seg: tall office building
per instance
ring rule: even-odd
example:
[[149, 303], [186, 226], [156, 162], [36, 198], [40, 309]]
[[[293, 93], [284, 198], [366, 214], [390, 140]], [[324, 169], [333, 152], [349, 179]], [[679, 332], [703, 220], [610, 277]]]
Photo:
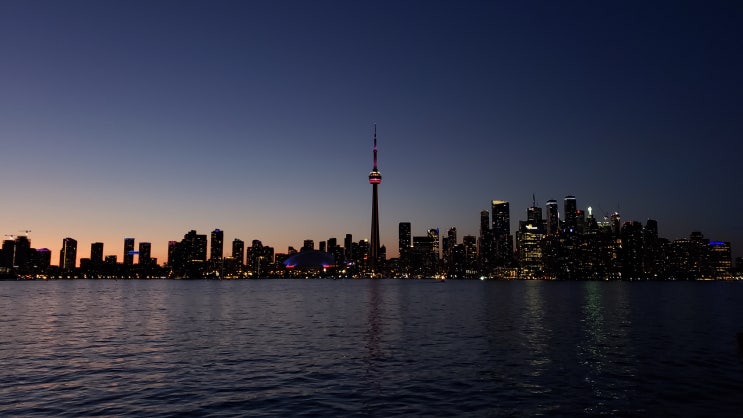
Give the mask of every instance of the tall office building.
[[569, 231], [575, 231], [577, 228], [577, 202], [575, 196], [569, 195], [564, 198], [564, 215], [565, 229]]
[[371, 241], [369, 245], [369, 266], [372, 272], [376, 269], [379, 253], [380, 242], [379, 237], [379, 225], [378, 202], [378, 185], [381, 184], [382, 177], [377, 167], [377, 150], [376, 123], [374, 129], [373, 165], [373, 169], [369, 174], [368, 178], [373, 190], [372, 195], [372, 208], [371, 231]]
[[29, 239], [27, 235], [16, 236], [15, 243], [15, 251], [13, 265], [22, 269], [27, 267], [28, 262], [32, 260], [33, 256], [31, 253], [31, 244]]
[[139, 254], [138, 265], [149, 265], [152, 263], [151, 252], [151, 243], [147, 242], [139, 242]]
[[490, 230], [490, 213], [486, 210], [484, 210], [480, 212], [480, 237], [482, 238], [485, 234], [486, 232]]
[[513, 251], [513, 237], [510, 231], [510, 213], [509, 202], [501, 200], [491, 200], [492, 224], [491, 232], [493, 237], [495, 257], [494, 264], [498, 266], [508, 265], [512, 259]]
[[47, 269], [50, 265], [51, 259], [51, 251], [46, 248], [41, 248], [37, 250], [36, 256], [38, 265], [37, 264], [38, 269], [43, 270]]
[[440, 235], [439, 228], [432, 228], [427, 230], [427, 236], [431, 238], [433, 247], [432, 250], [433, 255], [436, 261], [440, 259]]
[[446, 259], [448, 263], [451, 256], [453, 249], [457, 244], [457, 232], [456, 227], [450, 227], [447, 232], [447, 236], [442, 238], [442, 258]]
[[465, 235], [463, 238], [463, 245], [465, 264], [464, 275], [471, 276], [475, 273], [477, 265], [477, 237], [470, 235]]
[[456, 245], [457, 245], [457, 231], [456, 227], [450, 227], [447, 233], [447, 238], [448, 236], [450, 246], [452, 247]]
[[91, 243], [91, 249], [90, 258], [92, 263], [97, 264], [103, 264], [103, 243], [99, 242]]
[[13, 267], [14, 258], [15, 250], [15, 241], [11, 239], [9, 240], [4, 240], [2, 245], [2, 249], [0, 252], [0, 267], [11, 268]]
[[353, 259], [353, 241], [352, 234], [346, 234], [344, 239], [344, 243], [345, 255], [346, 262], [351, 262]]
[[74, 239], [68, 237], [68, 238], [63, 239], [63, 243], [62, 248], [60, 254], [60, 261], [59, 265], [60, 269], [65, 270], [73, 270], [76, 266], [76, 259], [77, 241]]
[[124, 243], [123, 265], [129, 266], [133, 265], [135, 238], [125, 238]]
[[168, 266], [172, 267], [175, 265], [173, 264], [177, 262], [178, 255], [179, 243], [178, 241], [177, 241], [172, 240], [168, 241], [168, 251], [167, 262]]
[[484, 273], [488, 271], [492, 265], [495, 257], [494, 251], [495, 245], [493, 236], [493, 232], [490, 225], [490, 212], [486, 210], [482, 210], [480, 213], [480, 234], [477, 240], [477, 259], [479, 262], [480, 270]]
[[547, 229], [546, 233], [549, 235], [556, 235], [559, 231], [559, 215], [558, 204], [556, 200], [551, 199], [546, 202], [547, 216]]
[[403, 253], [407, 251], [411, 248], [411, 222], [400, 222], [398, 226], [398, 245], [401, 258]]
[[218, 260], [222, 259], [223, 255], [223, 247], [224, 233], [221, 229], [216, 229], [211, 233], [211, 237], [210, 260]]
[[237, 260], [237, 263], [242, 266], [244, 262], [244, 243], [242, 240], [235, 238], [232, 243], [232, 255], [233, 259]]
[[500, 200], [491, 200], [492, 220], [492, 230], [495, 237], [506, 235], [510, 235], [510, 215], [509, 202]]

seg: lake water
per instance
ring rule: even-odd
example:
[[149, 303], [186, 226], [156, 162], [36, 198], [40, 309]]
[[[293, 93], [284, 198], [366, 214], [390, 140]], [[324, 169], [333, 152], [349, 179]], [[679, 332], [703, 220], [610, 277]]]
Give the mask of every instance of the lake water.
[[225, 416], [367, 415], [482, 416], [501, 415], [740, 416], [743, 406], [743, 363], [734, 336], [743, 330], [743, 283], [705, 282], [670, 283], [491, 281], [356, 280], [148, 281], [96, 281], [0, 282], [0, 415]]

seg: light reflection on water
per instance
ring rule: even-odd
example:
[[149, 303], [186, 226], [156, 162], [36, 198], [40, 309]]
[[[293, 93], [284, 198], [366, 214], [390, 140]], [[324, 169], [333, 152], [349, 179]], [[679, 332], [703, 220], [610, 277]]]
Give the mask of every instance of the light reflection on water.
[[428, 416], [529, 415], [671, 415], [675, 413], [725, 416], [739, 412], [738, 394], [743, 390], [743, 369], [735, 344], [735, 333], [743, 331], [743, 287], [735, 283], [608, 283], [447, 281], [289, 280], [227, 282], [117, 281], [8, 282], [0, 284], [0, 410], [9, 415], [245, 415], [424, 415]]

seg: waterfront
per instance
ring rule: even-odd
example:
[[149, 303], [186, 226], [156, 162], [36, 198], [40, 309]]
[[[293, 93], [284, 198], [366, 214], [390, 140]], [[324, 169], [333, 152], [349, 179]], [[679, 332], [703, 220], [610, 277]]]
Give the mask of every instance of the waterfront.
[[6, 282], [0, 286], [0, 359], [0, 408], [4, 415], [275, 415], [413, 415], [440, 416], [609, 414], [655, 416], [679, 415], [734, 416], [740, 411], [739, 395], [743, 389], [743, 367], [735, 336], [743, 330], [743, 287], [737, 282], [592, 282], [369, 280], [149, 281], [86, 281]]

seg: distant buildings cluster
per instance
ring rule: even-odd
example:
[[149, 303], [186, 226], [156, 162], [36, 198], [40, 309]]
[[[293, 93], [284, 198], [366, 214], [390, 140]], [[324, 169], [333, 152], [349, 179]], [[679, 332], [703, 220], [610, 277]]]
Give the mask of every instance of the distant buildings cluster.
[[[652, 219], [643, 224], [636, 221], [622, 222], [619, 213], [608, 215], [600, 220], [595, 218], [590, 207], [585, 211], [578, 208], [575, 196], [565, 196], [563, 204], [563, 220], [559, 215], [558, 201], [550, 199], [546, 204], [546, 215], [535, 203], [526, 210], [526, 219], [520, 221], [514, 236], [511, 231], [509, 202], [495, 199], [491, 203], [491, 211], [481, 211], [479, 236], [464, 236], [461, 243], [458, 242], [456, 228], [450, 228], [440, 240], [438, 229], [428, 229], [425, 236], [411, 236], [411, 224], [406, 222], [399, 223], [400, 259], [391, 266], [393, 275], [404, 277], [428, 277], [434, 275], [444, 275], [450, 278], [500, 278], [586, 280], [629, 280], [636, 279], [669, 280], [732, 279], [736, 271], [732, 264], [730, 243], [706, 240], [700, 232], [694, 232], [687, 238], [670, 241], [658, 236], [658, 222]], [[738, 271], [743, 264], [743, 260], [738, 259]], [[442, 250], [439, 258], [439, 240]]]
[[[273, 247], [265, 245], [259, 240], [253, 240], [248, 248], [241, 239], [233, 239], [230, 256], [224, 256], [224, 231], [215, 228], [210, 237], [192, 230], [185, 234], [181, 241], [168, 241], [168, 261], [161, 266], [151, 255], [151, 242], [140, 242], [135, 251], [135, 238], [125, 238], [121, 263], [117, 255], [104, 255], [104, 244], [100, 242], [91, 243], [90, 258], [80, 258], [78, 267], [78, 244], [75, 239], [67, 237], [62, 240], [58, 266], [51, 265], [52, 253], [48, 248], [34, 249], [28, 236], [19, 236], [4, 241], [0, 254], [0, 278], [10, 278], [73, 279], [78, 278], [101, 279], [200, 278], [250, 278], [315, 276], [329, 273], [351, 277], [359, 277], [365, 274], [368, 267], [369, 242], [365, 240], [354, 242], [351, 234], [346, 234], [343, 245], [339, 245], [336, 237], [320, 242], [317, 250], [313, 240], [305, 240], [299, 251], [290, 246], [286, 253], [276, 253]], [[284, 264], [291, 256], [305, 252], [319, 252], [329, 254], [334, 263], [314, 266]], [[386, 248], [381, 246], [378, 259], [386, 260]]]
[[[690, 237], [671, 241], [658, 236], [658, 225], [655, 220], [622, 222], [618, 212], [597, 220], [590, 207], [585, 211], [578, 209], [576, 197], [568, 196], [564, 199], [561, 219], [557, 200], [548, 200], [544, 209], [534, 204], [526, 210], [526, 220], [520, 220], [518, 230], [512, 232], [509, 201], [491, 200], [491, 208], [479, 214], [479, 236], [467, 235], [459, 239], [456, 228], [449, 228], [444, 236], [438, 228], [427, 229], [423, 235], [413, 235], [411, 222], [399, 222], [399, 257], [387, 259], [385, 246], [380, 246], [376, 259], [371, 261], [369, 241], [354, 241], [349, 233], [342, 242], [332, 238], [316, 243], [308, 238], [298, 250], [290, 246], [285, 253], [276, 253], [274, 248], [254, 239], [247, 248], [243, 240], [233, 239], [229, 256], [224, 256], [224, 232], [217, 228], [208, 236], [191, 230], [179, 241], [168, 241], [167, 262], [161, 265], [151, 255], [151, 243], [125, 238], [121, 263], [116, 255], [104, 255], [104, 243], [91, 243], [90, 258], [81, 258], [77, 266], [77, 241], [72, 238], [63, 238], [57, 266], [51, 266], [52, 252], [47, 249], [33, 249], [28, 236], [19, 236], [4, 241], [0, 253], [0, 276], [27, 278], [196, 278], [381, 277], [414, 278], [436, 277], [463, 278], [601, 280], [655, 279], [662, 280], [732, 279], [743, 265], [743, 260], [737, 259], [738, 270], [733, 268], [730, 243], [707, 240], [700, 232], [692, 232]], [[313, 252], [327, 254], [335, 262], [313, 265], [295, 265], [292, 256]]]

